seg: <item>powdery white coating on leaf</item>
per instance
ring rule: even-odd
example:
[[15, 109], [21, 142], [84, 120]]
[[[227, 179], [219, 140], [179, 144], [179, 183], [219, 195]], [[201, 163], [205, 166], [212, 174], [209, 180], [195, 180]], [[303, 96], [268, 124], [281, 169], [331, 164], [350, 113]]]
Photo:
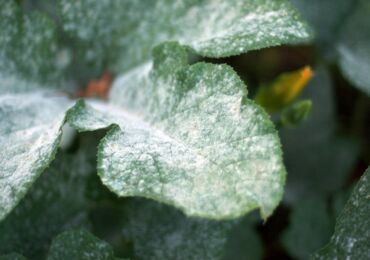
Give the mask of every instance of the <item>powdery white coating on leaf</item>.
[[[146, 79], [142, 78], [145, 84], [138, 88], [128, 80], [117, 79], [128, 84], [121, 86], [115, 85], [117, 96], [120, 100], [123, 109], [102, 104], [92, 103], [88, 105], [81, 103], [69, 112], [69, 124], [81, 130], [90, 130], [117, 124], [102, 141], [98, 155], [98, 167], [103, 183], [120, 196], [140, 196], [154, 199], [180, 208], [188, 215], [218, 219], [238, 217], [256, 208], [260, 208], [263, 219], [268, 217], [281, 199], [285, 177], [285, 170], [282, 162], [279, 140], [273, 125], [264, 111], [250, 100], [245, 99], [244, 84], [230, 67], [223, 65], [214, 65], [202, 63], [192, 65], [172, 66], [183, 62], [175, 59], [183, 48], [174, 43], [167, 43], [155, 50], [154, 68]], [[130, 112], [132, 103], [134, 108], [142, 107], [137, 114]]]
[[218, 0], [190, 0], [128, 1], [111, 0], [89, 1], [60, 0], [63, 27], [66, 32], [83, 42], [90, 44], [90, 49], [95, 53], [114, 49], [115, 57], [110, 57], [110, 63], [117, 72], [130, 69], [150, 59], [150, 54], [153, 47], [165, 41], [178, 41], [182, 44], [190, 47], [198, 54], [210, 57], [222, 57], [234, 55], [261, 48], [283, 44], [291, 44], [305, 42], [311, 39], [311, 31], [288, 1], [282, 0], [230, 0], [226, 1]]
[[61, 127], [64, 121], [65, 112], [68, 108], [70, 104], [67, 99], [40, 92], [30, 94], [6, 95], [0, 96], [0, 144], [2, 148], [0, 152], [0, 219], [2, 219], [17, 205], [19, 201], [25, 194], [35, 180], [48, 165], [53, 158], [58, 145], [61, 134]]
[[368, 95], [370, 95], [370, 17], [370, 3], [367, 1], [358, 1], [357, 7], [354, 11], [348, 18], [348, 20], [343, 27], [341, 33], [341, 39], [338, 45], [338, 50], [340, 61], [340, 66], [345, 76], [354, 83], [353, 84]]
[[364, 174], [358, 182], [348, 201], [339, 217], [338, 217], [334, 233], [329, 244], [314, 255], [315, 259], [370, 259], [370, 179], [370, 167]]
[[75, 230], [67, 231], [59, 235], [54, 239], [49, 251], [48, 260], [63, 260], [67, 259], [96, 260], [113, 260], [115, 259], [112, 247], [107, 243], [99, 239], [88, 232], [83, 230]]
[[60, 151], [57, 156], [50, 166], [35, 182], [29, 191], [16, 207], [0, 224], [0, 254], [11, 252], [18, 252], [31, 259], [43, 259], [54, 237], [64, 231], [73, 228], [90, 227], [90, 222], [88, 216], [88, 212], [90, 200], [88, 196], [91, 187], [87, 187], [91, 177], [95, 175], [96, 167], [94, 161], [96, 161], [95, 148], [95, 143], [88, 139], [88, 143], [75, 153], [71, 154]]

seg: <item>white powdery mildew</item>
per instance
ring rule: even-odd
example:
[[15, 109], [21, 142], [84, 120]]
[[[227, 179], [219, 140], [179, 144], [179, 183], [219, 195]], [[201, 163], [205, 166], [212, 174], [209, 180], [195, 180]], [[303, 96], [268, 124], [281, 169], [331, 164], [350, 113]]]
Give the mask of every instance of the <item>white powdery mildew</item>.
[[[249, 50], [258, 49], [263, 47], [277, 45], [291, 41], [299, 42], [309, 38], [310, 36], [306, 25], [297, 20], [297, 16], [286, 3], [269, 1], [251, 1], [247, 2], [237, 1], [226, 2], [222, 1], [211, 1], [207, 5], [195, 6], [191, 8], [184, 18], [184, 24], [190, 24], [197, 20], [197, 25], [185, 27], [188, 31], [182, 35], [189, 38], [180, 38], [180, 42], [190, 46], [196, 51], [206, 55], [216, 56], [216, 57], [233, 54], [241, 53]], [[205, 13], [210, 14], [206, 19], [201, 19]]]
[[64, 232], [56, 237], [53, 241], [49, 250], [48, 259], [52, 260], [65, 259], [115, 259], [112, 247], [106, 242], [99, 239], [88, 232], [84, 230], [73, 230]]
[[51, 97], [44, 93], [32, 93], [34, 94], [16, 95], [5, 95], [0, 98], [0, 143], [3, 148], [0, 153], [0, 219], [4, 218], [21, 199], [41, 172], [48, 165], [56, 150], [61, 133], [61, 127], [63, 123], [65, 111], [68, 109], [69, 102], [63, 98]]
[[[113, 1], [117, 5], [111, 12], [112, 16], [118, 15], [123, 24], [134, 24], [124, 35], [118, 35], [117, 49], [121, 56], [117, 57], [114, 68], [119, 72], [130, 69], [149, 60], [152, 48], [165, 41], [177, 41], [184, 45], [190, 46], [196, 53], [210, 57], [224, 57], [239, 54], [251, 50], [288, 43], [301, 43], [311, 39], [311, 31], [306, 23], [302, 21], [298, 14], [288, 1], [254, 0], [233, 0], [225, 1], [217, 0], [195, 1], [166, 1], [162, 0], [144, 4], [146, 6], [139, 7], [141, 3], [130, 3], [127, 8], [123, 8], [121, 3]], [[76, 21], [81, 21], [80, 30], [83, 31], [84, 18]], [[107, 27], [113, 27], [107, 20]], [[125, 10], [130, 10], [130, 14], [125, 14]]]
[[[166, 116], [158, 122], [156, 113], [162, 113], [161, 109], [166, 111], [166, 107], [159, 107], [155, 110], [140, 114], [126, 113], [132, 108], [124, 109], [97, 103], [91, 103], [84, 108], [84, 112], [77, 114], [75, 125], [86, 125], [87, 120], [81, 120], [83, 114], [95, 115], [103, 128], [115, 122], [119, 127], [111, 130], [101, 143], [98, 161], [99, 173], [103, 182], [113, 191], [121, 196], [140, 196], [154, 199], [180, 208], [189, 215], [219, 219], [237, 217], [260, 206], [263, 217], [267, 217], [273, 211], [282, 195], [282, 188], [285, 178], [285, 171], [282, 161], [279, 140], [272, 124], [265, 113], [251, 101], [246, 101], [242, 106], [243, 90], [244, 84], [229, 67], [221, 65], [197, 64], [188, 68], [186, 72], [187, 76], [183, 81], [176, 81], [166, 76], [169, 81], [184, 85], [179, 90], [188, 88], [186, 84], [193, 84]], [[156, 99], [156, 88], [161, 88], [164, 92], [167, 86], [173, 91], [174, 86], [162, 85], [166, 80], [162, 78], [153, 78], [144, 95]], [[130, 86], [131, 82], [120, 79], [115, 85], [118, 89], [123, 82]], [[163, 95], [169, 104], [173, 103], [167, 95]], [[120, 102], [125, 103], [129, 97], [125, 96]], [[145, 91], [137, 89], [137, 95]], [[92, 128], [96, 127], [95, 122], [91, 122]]]

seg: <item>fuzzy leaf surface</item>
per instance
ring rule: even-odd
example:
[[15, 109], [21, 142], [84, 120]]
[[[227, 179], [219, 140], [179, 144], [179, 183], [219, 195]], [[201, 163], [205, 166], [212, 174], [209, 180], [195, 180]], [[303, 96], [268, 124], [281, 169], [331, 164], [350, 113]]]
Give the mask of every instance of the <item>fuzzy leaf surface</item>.
[[27, 94], [8, 94], [0, 96], [0, 144], [2, 148], [0, 152], [0, 220], [4, 218], [18, 203], [24, 196], [33, 183], [54, 158], [59, 142], [61, 135], [61, 128], [64, 122], [65, 113], [71, 103], [66, 98], [43, 92], [36, 92]]
[[200, 63], [191, 66], [187, 65], [185, 49], [175, 43], [167, 43], [155, 49], [153, 69], [141, 75], [141, 88], [137, 88], [131, 74], [118, 79], [114, 88], [121, 91], [116, 96], [120, 95], [121, 108], [104, 104], [94, 103], [86, 104], [81, 102], [71, 110], [68, 116], [70, 124], [79, 130], [93, 130], [116, 124], [101, 142], [98, 155], [98, 170], [104, 184], [120, 196], [139, 196], [153, 199], [176, 206], [189, 215], [219, 219], [238, 217], [258, 207], [264, 219], [272, 213], [282, 195], [285, 171], [282, 161], [279, 141], [276, 131], [267, 114], [252, 101], [246, 98], [245, 86], [232, 69], [224, 65], [215, 65]]
[[123, 2], [118, 0], [86, 1], [60, 0], [60, 8], [64, 30], [81, 44], [87, 46], [86, 57], [91, 53], [96, 56], [105, 50], [114, 50], [114, 57], [108, 57], [108, 61], [117, 72], [132, 68], [149, 60], [152, 48], [163, 41], [178, 41], [200, 55], [210, 57], [222, 57], [234, 55], [257, 49], [284, 44], [290, 44], [306, 42], [311, 39], [311, 30], [287, 0], [272, 1], [268, 0], [233, 0], [229, 1], [209, 0], [186, 0], [174, 1], [170, 0], [150, 1], [127, 1]]

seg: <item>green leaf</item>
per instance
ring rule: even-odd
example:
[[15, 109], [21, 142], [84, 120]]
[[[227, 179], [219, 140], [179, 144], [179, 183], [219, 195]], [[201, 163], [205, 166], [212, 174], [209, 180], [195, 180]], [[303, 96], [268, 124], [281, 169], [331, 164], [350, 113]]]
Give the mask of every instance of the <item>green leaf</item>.
[[370, 95], [370, 73], [369, 75], [370, 67], [370, 31], [368, 27], [370, 23], [370, 2], [366, 1], [358, 1], [357, 7], [355, 9], [348, 18], [341, 31], [341, 37], [338, 44], [339, 60], [341, 69], [344, 74], [355, 86], [368, 95]]
[[[63, 29], [81, 45], [87, 46], [85, 57], [89, 52], [92, 60], [109, 49], [115, 55], [109, 58], [111, 64], [116, 72], [132, 68], [149, 60], [152, 48], [161, 42], [175, 40], [187, 46], [200, 55], [210, 57], [222, 57], [240, 54], [249, 51], [282, 44], [302, 43], [310, 40], [311, 32], [288, 1], [282, 0], [275, 1], [263, 0], [234, 0], [222, 2], [218, 1], [188, 0], [175, 1], [170, 0], [150, 1], [119, 1], [115, 0], [93, 1], [84, 1], [60, 0], [60, 8]], [[78, 48], [75, 54], [79, 54]]]
[[[65, 78], [70, 78], [71, 70], [91, 64], [82, 59], [80, 64], [64, 60], [64, 52], [70, 52], [73, 47], [78, 52], [81, 43], [87, 54], [100, 53], [94, 49], [95, 44], [102, 44], [113, 53], [121, 53], [127, 69], [143, 61], [145, 69], [142, 73], [139, 66], [117, 82], [111, 97], [119, 98], [123, 92], [131, 95], [132, 100], [122, 99], [130, 119], [126, 122], [114, 115], [117, 110], [109, 108], [110, 112], [92, 114], [79, 128], [92, 130], [117, 123], [123, 130], [113, 129], [102, 144], [100, 170], [104, 183], [121, 196], [139, 195], [156, 199], [179, 207], [189, 214], [216, 218], [237, 217], [259, 206], [264, 219], [271, 214], [281, 197], [285, 175], [278, 139], [272, 124], [260, 108], [247, 99], [242, 103], [244, 85], [229, 67], [204, 64], [187, 66], [185, 49], [176, 47], [158, 48], [155, 55], [154, 69], [149, 78], [145, 73], [151, 71], [150, 51], [155, 44], [167, 39], [178, 39], [199, 54], [215, 57], [232, 55], [254, 49], [285, 43], [297, 43], [309, 39], [309, 30], [287, 1], [256, 1], [226, 3], [221, 6], [212, 2], [180, 2], [174, 5], [172, 1], [152, 2], [153, 9], [136, 1], [130, 2], [101, 1], [85, 8], [90, 2], [60, 1], [61, 23], [66, 34], [57, 36], [59, 30], [52, 20], [39, 13], [22, 11], [14, 2], [4, 1], [0, 23], [8, 29], [1, 31], [0, 42], [3, 47], [0, 56], [2, 67], [8, 67], [2, 73], [1, 93], [8, 93], [31, 90], [38, 87], [37, 83], [54, 79], [54, 73], [66, 72]], [[1, 170], [5, 172], [0, 181], [0, 219], [4, 218], [15, 206], [52, 159], [58, 146], [65, 112], [71, 105], [69, 101], [43, 94], [35, 93], [28, 95], [6, 95], [1, 97], [1, 133], [0, 144], [6, 148], [1, 151]], [[128, 159], [124, 168], [116, 167], [107, 168], [103, 160], [110, 152], [108, 148], [113, 138], [119, 138], [118, 143], [127, 145], [121, 130], [139, 131], [131, 134], [140, 139], [142, 134], [151, 136], [145, 145], [165, 145], [150, 155], [135, 147], [136, 155]], [[144, 176], [130, 178], [117, 184], [137, 164], [135, 156], [143, 152], [147, 159], [135, 171], [142, 167], [150, 167], [150, 173], [157, 173], [148, 179]], [[112, 164], [126, 154], [123, 146], [117, 146], [117, 156], [112, 158]], [[176, 185], [183, 185], [184, 191], [174, 196]], [[102, 57], [101, 63], [116, 64], [107, 57]], [[210, 19], [202, 14], [212, 10], [214, 17]], [[186, 160], [193, 160], [189, 167], [183, 164], [175, 165]], [[174, 156], [166, 145], [177, 147]], [[125, 90], [120, 87], [122, 80], [129, 84]], [[204, 184], [211, 177], [213, 187]], [[108, 21], [119, 27], [110, 29]], [[146, 121], [143, 133], [141, 122]], [[227, 182], [223, 183], [224, 176], [228, 175]], [[220, 164], [212, 162], [221, 158]], [[122, 189], [128, 184], [132, 189]], [[148, 34], [140, 33], [147, 28]], [[217, 128], [210, 127], [215, 121]], [[110, 98], [116, 104], [118, 99]], [[81, 24], [83, 18], [88, 22]], [[114, 116], [106, 118], [107, 113]], [[102, 19], [96, 19], [97, 13]], [[142, 83], [142, 88], [136, 89]], [[93, 120], [95, 125], [89, 125]]]
[[340, 216], [338, 217], [334, 234], [331, 239], [329, 244], [314, 255], [314, 259], [367, 259], [370, 255], [370, 202], [370, 169], [368, 169], [358, 182], [351, 195]]
[[333, 47], [338, 39], [338, 31], [345, 18], [348, 14], [352, 7], [355, 5], [356, 1], [346, 0], [338, 0], [334, 1], [330, 0], [291, 0], [292, 4], [299, 10], [303, 17], [307, 20], [314, 30], [315, 34], [315, 41], [314, 43], [318, 45], [319, 49], [329, 58], [333, 58], [335, 51]]
[[155, 50], [154, 67], [148, 78], [142, 78], [147, 85], [137, 88], [130, 79], [132, 75], [119, 79], [114, 87], [121, 102], [127, 104], [124, 109], [97, 103], [86, 104], [81, 102], [71, 110], [68, 116], [70, 124], [80, 130], [93, 130], [115, 124], [119, 125], [112, 128], [100, 144], [98, 156], [98, 170], [104, 184], [120, 196], [139, 196], [154, 199], [180, 208], [188, 215], [220, 219], [237, 217], [260, 207], [262, 218], [268, 217], [281, 199], [285, 177], [285, 171], [282, 161], [279, 140], [275, 129], [268, 116], [262, 109], [246, 98], [244, 91], [245, 86], [232, 69], [224, 65], [215, 65], [200, 63], [190, 66], [185, 64], [184, 48], [174, 43], [169, 43], [161, 46]]
[[325, 199], [320, 197], [315, 197], [300, 201], [300, 203], [294, 207], [290, 217], [290, 224], [283, 234], [282, 241], [284, 246], [292, 256], [298, 259], [308, 259], [312, 252], [323, 246], [330, 237], [334, 226], [333, 220], [328, 211], [328, 207]]
[[25, 197], [15, 209], [11, 212], [7, 218], [0, 223], [0, 254], [14, 251], [19, 252], [31, 259], [44, 259], [52, 239], [61, 232], [71, 228], [90, 227], [90, 222], [88, 216], [88, 210], [91, 203], [87, 193], [95, 192], [89, 190], [88, 184], [91, 178], [97, 178], [96, 173], [96, 168], [95, 141], [90, 145], [86, 145], [75, 153], [69, 154], [63, 152], [59, 152], [57, 158], [35, 183]]
[[312, 101], [310, 100], [303, 100], [294, 103], [283, 110], [281, 116], [280, 123], [281, 121], [282, 126], [292, 127], [296, 127], [303, 123], [308, 117], [311, 111], [312, 107]]
[[103, 241], [97, 238], [84, 230], [76, 230], [74, 231], [67, 231], [57, 236], [53, 241], [49, 251], [48, 260], [80, 259], [83, 260], [115, 260], [113, 250], [110, 245]]
[[224, 260], [228, 260], [241, 259], [245, 260], [262, 259], [263, 253], [263, 245], [258, 233], [255, 229], [253, 225], [250, 215], [242, 219], [238, 223], [234, 225], [230, 233], [225, 247], [225, 251], [222, 258]]
[[230, 229], [235, 225], [235, 221], [216, 221], [187, 217], [181, 212], [165, 205], [142, 199], [132, 199], [126, 206], [126, 211], [127, 222], [123, 229], [123, 234], [126, 239], [132, 241], [135, 254], [135, 258], [142, 259], [220, 259], [225, 250], [225, 246]]
[[25, 257], [19, 254], [15, 253], [11, 253], [9, 254], [0, 256], [0, 260], [28, 260]]
[[64, 97], [59, 97], [54, 94], [42, 92], [36, 92], [31, 94], [7, 95], [0, 96], [0, 145], [2, 148], [0, 152], [0, 170], [1, 174], [0, 183], [0, 220], [4, 218], [18, 203], [23, 197], [37, 178], [53, 159], [58, 147], [61, 135], [61, 128], [64, 122], [65, 112], [71, 103]]
[[[12, 86], [2, 79], [15, 78], [19, 81], [24, 80], [28, 83], [33, 82], [41, 84], [47, 82], [47, 88], [57, 87], [69, 90], [73, 87], [71, 84], [65, 84], [63, 75], [65, 67], [69, 64], [66, 60], [64, 50], [60, 48], [57, 35], [57, 29], [54, 21], [44, 14], [37, 12], [25, 13], [18, 5], [15, 1], [0, 0], [1, 9], [0, 12], [0, 26], [2, 29], [0, 32], [0, 68], [1, 70], [0, 77], [4, 86], [0, 86], [0, 93], [6, 88], [10, 89], [14, 88], [19, 89], [17, 85]], [[35, 89], [35, 84], [24, 85], [24, 90], [31, 90]]]

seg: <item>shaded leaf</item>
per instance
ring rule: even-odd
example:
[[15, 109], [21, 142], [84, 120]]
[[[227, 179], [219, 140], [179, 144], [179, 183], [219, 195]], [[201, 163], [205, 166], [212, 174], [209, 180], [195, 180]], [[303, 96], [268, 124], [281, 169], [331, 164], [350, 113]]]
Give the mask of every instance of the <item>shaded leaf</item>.
[[294, 207], [290, 217], [290, 225], [283, 234], [282, 240], [284, 246], [292, 256], [298, 259], [308, 259], [312, 252], [323, 246], [330, 237], [334, 227], [332, 216], [329, 213], [327, 204], [325, 198], [314, 197], [302, 201]]
[[61, 260], [70, 259], [93, 260], [115, 260], [113, 250], [110, 245], [103, 241], [97, 238], [88, 232], [83, 230], [77, 230], [75, 231], [67, 231], [57, 236], [53, 241], [49, 251], [48, 260]]
[[329, 244], [319, 251], [314, 256], [315, 259], [332, 259], [336, 258], [343, 259], [368, 259], [370, 256], [370, 202], [370, 169], [368, 169], [358, 182], [342, 212], [338, 218], [337, 221], [334, 234], [331, 239]]
[[298, 101], [289, 106], [285, 109], [282, 112], [280, 120], [282, 126], [292, 127], [296, 127], [303, 123], [309, 116], [310, 113], [312, 109], [312, 101], [310, 100], [301, 100], [303, 101]]
[[93, 177], [96, 171], [95, 164], [95, 147], [90, 144], [72, 154], [66, 154], [64, 151], [59, 153], [56, 160], [51, 164], [50, 168], [45, 171], [35, 183], [25, 197], [6, 219], [0, 223], [0, 253], [5, 253], [14, 251], [19, 252], [31, 259], [44, 259], [52, 239], [61, 232], [71, 228], [89, 227], [88, 211], [90, 203], [90, 200], [87, 195], [89, 191], [87, 186], [91, 177]]
[[339, 63], [343, 73], [355, 86], [368, 95], [370, 95], [370, 35], [370, 2], [361, 0], [359, 1], [355, 9], [348, 18], [341, 31], [341, 37], [338, 45], [339, 59], [340, 57]]
[[127, 224], [123, 227], [123, 235], [133, 242], [135, 257], [142, 259], [220, 259], [225, 249], [228, 234], [233, 225], [233, 221], [214, 221], [187, 217], [181, 212], [165, 205], [141, 199], [136, 199], [130, 201], [127, 207], [126, 217], [128, 218]]
[[0, 256], [0, 260], [26, 260], [26, 258], [19, 254], [15, 253], [11, 253], [9, 254]]
[[312, 112], [309, 118], [298, 127], [293, 129], [285, 128], [281, 129], [280, 134], [284, 150], [285, 164], [289, 173], [286, 186], [285, 199], [288, 203], [296, 203], [313, 195], [317, 196], [330, 194], [343, 186], [346, 181], [357, 158], [359, 151], [359, 146], [357, 140], [344, 136], [338, 135], [338, 129], [333, 98], [333, 92], [332, 83], [328, 74], [323, 68], [318, 68], [312, 81], [302, 94], [302, 98], [308, 98], [312, 100], [313, 106]]

